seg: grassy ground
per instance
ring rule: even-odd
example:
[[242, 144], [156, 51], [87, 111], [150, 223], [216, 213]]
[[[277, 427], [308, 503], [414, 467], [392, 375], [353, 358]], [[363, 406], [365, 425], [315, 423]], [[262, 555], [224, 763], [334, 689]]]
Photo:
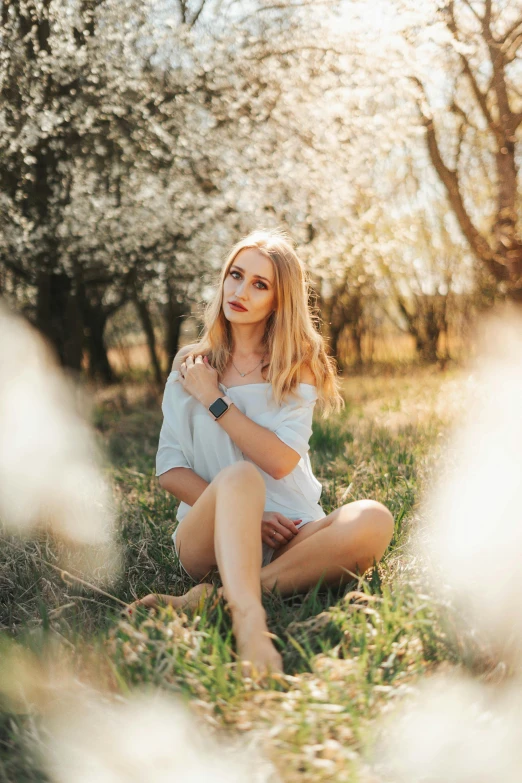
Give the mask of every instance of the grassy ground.
[[[400, 374], [352, 377], [344, 381], [346, 408], [340, 416], [324, 421], [317, 416], [310, 446], [313, 470], [323, 485], [322, 504], [326, 514], [343, 503], [369, 496], [385, 503], [396, 517], [395, 537], [381, 564], [362, 579], [337, 592], [313, 590], [308, 595], [283, 599], [275, 594], [266, 598], [270, 626], [284, 659], [286, 676], [264, 689], [238, 675], [228, 613], [218, 601], [210, 602], [195, 615], [174, 614], [171, 609], [139, 614], [132, 622], [121, 618], [116, 602], [74, 581], [63, 582], [53, 565], [58, 562], [59, 546], [45, 535], [24, 544], [3, 535], [0, 559], [0, 631], [43, 656], [51, 639], [65, 647], [81, 673], [94, 658], [99, 678], [110, 688], [125, 695], [132, 686], [146, 684], [182, 694], [213, 730], [255, 737], [285, 781], [366, 780], [369, 774], [365, 761], [379, 715], [425, 675], [440, 667], [465, 667], [481, 677], [491, 663], [449, 608], [428, 592], [422, 561], [408, 549], [410, 531], [423, 525], [418, 503], [437, 463], [449, 424], [460, 409], [465, 378], [456, 371], [403, 370]], [[150, 591], [178, 594], [188, 589], [175, 558], [171, 541], [177, 501], [160, 489], [154, 476], [154, 461], [161, 418], [159, 399], [153, 388], [144, 383], [98, 391], [92, 417], [106, 454], [107, 468], [119, 506], [119, 533], [124, 553], [124, 569], [109, 593], [127, 602]], [[0, 782], [46, 780], [24, 737], [28, 732], [43, 742], [29, 710], [15, 712], [5, 705], [0, 717]]]

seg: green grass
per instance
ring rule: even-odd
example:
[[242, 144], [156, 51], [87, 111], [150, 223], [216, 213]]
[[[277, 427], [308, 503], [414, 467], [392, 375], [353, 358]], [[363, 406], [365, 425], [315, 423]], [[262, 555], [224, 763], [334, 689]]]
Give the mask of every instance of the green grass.
[[[0, 628], [4, 639], [15, 639], [42, 661], [57, 640], [81, 673], [95, 660], [99, 682], [124, 695], [141, 684], [181, 694], [204, 720], [235, 734], [257, 730], [264, 738], [263, 745], [285, 781], [355, 780], [381, 708], [405, 686], [441, 666], [463, 666], [476, 673], [490, 665], [476, 638], [441, 601], [426, 593], [422, 570], [408, 555], [409, 532], [419, 523], [419, 499], [434, 467], [451, 416], [441, 414], [448, 390], [458, 391], [459, 375], [418, 372], [413, 376], [356, 377], [345, 380], [346, 410], [326, 422], [317, 417], [311, 442], [312, 468], [323, 485], [322, 504], [327, 514], [342, 503], [370, 496], [387, 504], [397, 522], [392, 544], [379, 565], [341, 590], [312, 589], [307, 595], [284, 598], [274, 593], [264, 598], [271, 629], [283, 656], [286, 676], [262, 688], [237, 671], [229, 611], [218, 601], [208, 601], [197, 615], [176, 614], [171, 610], [139, 611], [132, 621], [120, 617], [118, 604], [84, 585], [64, 582], [55, 568], [64, 546], [44, 534], [23, 543], [4, 534], [0, 557]], [[171, 542], [178, 502], [160, 489], [154, 476], [154, 460], [161, 419], [160, 400], [150, 387], [138, 384], [101, 393], [91, 415], [106, 456], [106, 467], [119, 507], [119, 535], [124, 555], [124, 568], [108, 592], [126, 602], [149, 592], [180, 594], [190, 587], [178, 566]], [[25, 745], [28, 732], [42, 742], [30, 710], [16, 710], [6, 701], [0, 717], [0, 782], [45, 780], [36, 755]]]

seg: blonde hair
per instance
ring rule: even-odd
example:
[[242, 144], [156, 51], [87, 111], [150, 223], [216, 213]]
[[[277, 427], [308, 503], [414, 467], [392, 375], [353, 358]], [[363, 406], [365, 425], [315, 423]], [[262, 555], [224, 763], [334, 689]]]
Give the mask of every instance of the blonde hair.
[[301, 367], [307, 363], [315, 377], [319, 405], [325, 419], [334, 411], [339, 412], [345, 403], [339, 389], [340, 385], [335, 360], [327, 355], [323, 338], [314, 325], [321, 321], [316, 309], [309, 306], [311, 281], [303, 265], [286, 234], [281, 231], [256, 230], [235, 244], [224, 263], [215, 294], [205, 309], [203, 318], [204, 330], [197, 344], [197, 350], [208, 355], [209, 361], [221, 377], [229, 363], [233, 349], [231, 327], [223, 312], [223, 286], [230, 268], [240, 251], [244, 249], [257, 249], [272, 261], [275, 272], [275, 311], [268, 317], [263, 341], [270, 361], [262, 368], [263, 373], [268, 367], [267, 382], [271, 383], [274, 398], [280, 406], [289, 394], [298, 394]]

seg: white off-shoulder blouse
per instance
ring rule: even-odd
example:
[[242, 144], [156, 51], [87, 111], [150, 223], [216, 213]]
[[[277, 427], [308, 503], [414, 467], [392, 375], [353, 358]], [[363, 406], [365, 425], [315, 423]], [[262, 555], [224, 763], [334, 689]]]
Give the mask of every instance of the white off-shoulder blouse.
[[[312, 432], [312, 417], [317, 395], [316, 386], [304, 383], [299, 384], [299, 396], [279, 406], [274, 400], [270, 383], [256, 383], [229, 387], [219, 384], [222, 390], [249, 419], [275, 433], [280, 440], [295, 450], [300, 456], [299, 464], [286, 476], [277, 481], [242, 453], [227, 433], [199, 401], [189, 394], [177, 380], [180, 372], [174, 369], [167, 379], [162, 403], [163, 419], [156, 461], [156, 477], [175, 467], [190, 468], [209, 483], [224, 467], [242, 460], [251, 461], [263, 477], [266, 488], [265, 512], [277, 511], [292, 519], [303, 519], [303, 524], [325, 517], [325, 513], [319, 503], [322, 487], [312, 471], [309, 455], [309, 442]], [[176, 519], [180, 522], [191, 507], [184, 502], [180, 502]]]

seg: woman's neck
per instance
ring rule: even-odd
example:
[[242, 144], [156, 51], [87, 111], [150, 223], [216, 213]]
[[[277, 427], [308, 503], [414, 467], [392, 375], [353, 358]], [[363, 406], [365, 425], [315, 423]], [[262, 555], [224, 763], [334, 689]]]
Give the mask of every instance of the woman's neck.
[[231, 353], [234, 358], [247, 360], [254, 358], [261, 358], [266, 352], [266, 347], [263, 343], [253, 342], [255, 341], [247, 342], [244, 341], [239, 343], [235, 342], [232, 344]]
[[231, 353], [233, 358], [241, 360], [256, 359], [256, 358], [260, 360], [266, 353], [266, 349], [262, 347], [250, 350], [245, 348], [241, 349], [242, 348], [233, 347]]
[[238, 359], [261, 358], [266, 351], [266, 347], [263, 341], [264, 330], [261, 334], [258, 328], [250, 330], [247, 328], [250, 333], [247, 333], [243, 330], [232, 329], [232, 348], [231, 352], [233, 357]]

